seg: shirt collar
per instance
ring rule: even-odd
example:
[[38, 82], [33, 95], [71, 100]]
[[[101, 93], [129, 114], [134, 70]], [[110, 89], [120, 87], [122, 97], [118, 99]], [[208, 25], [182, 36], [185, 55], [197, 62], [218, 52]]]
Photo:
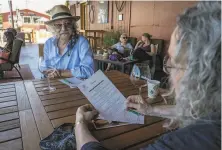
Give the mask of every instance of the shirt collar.
[[[57, 41], [58, 41], [56, 37], [54, 36], [52, 39], [54, 46], [57, 47]], [[70, 40], [69, 41], [67, 46], [69, 46], [72, 39]]]

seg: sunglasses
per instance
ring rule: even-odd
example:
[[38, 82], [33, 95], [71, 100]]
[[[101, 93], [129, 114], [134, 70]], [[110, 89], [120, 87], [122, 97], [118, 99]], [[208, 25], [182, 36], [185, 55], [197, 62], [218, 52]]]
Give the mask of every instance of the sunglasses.
[[54, 26], [56, 29], [61, 29], [64, 24], [64, 27], [68, 28], [72, 28], [72, 23], [70, 22], [64, 22], [66, 23], [61, 24], [63, 23], [55, 23]]
[[128, 37], [121, 37], [124, 39], [128, 39]]

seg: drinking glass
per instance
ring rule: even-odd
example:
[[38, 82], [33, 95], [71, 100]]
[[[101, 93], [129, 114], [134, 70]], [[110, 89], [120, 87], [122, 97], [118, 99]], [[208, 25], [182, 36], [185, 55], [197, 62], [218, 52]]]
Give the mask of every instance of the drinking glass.
[[50, 74], [52, 74], [56, 72], [56, 69], [54, 67], [50, 66], [49, 67], [45, 65], [43, 57], [40, 57], [39, 60], [38, 66], [39, 70], [47, 79], [47, 81], [48, 87], [46, 87], [41, 90], [46, 91], [52, 92], [56, 90], [56, 88], [52, 86], [51, 87], [50, 80]]
[[146, 85], [147, 81], [147, 79], [150, 79], [151, 77], [150, 69], [148, 65], [146, 64], [140, 63], [138, 63], [134, 65], [130, 76], [130, 80], [132, 84], [133, 84], [135, 88], [138, 88], [139, 93], [137, 94], [141, 95], [142, 91], [142, 87], [144, 87]]

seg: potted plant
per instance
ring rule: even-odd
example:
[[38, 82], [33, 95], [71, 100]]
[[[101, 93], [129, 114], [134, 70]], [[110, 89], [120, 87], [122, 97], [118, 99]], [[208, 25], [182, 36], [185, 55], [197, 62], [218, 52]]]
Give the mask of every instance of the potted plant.
[[114, 31], [113, 30], [105, 32], [103, 40], [103, 44], [105, 48], [108, 48], [115, 44], [119, 41], [119, 38], [121, 34], [119, 31]]

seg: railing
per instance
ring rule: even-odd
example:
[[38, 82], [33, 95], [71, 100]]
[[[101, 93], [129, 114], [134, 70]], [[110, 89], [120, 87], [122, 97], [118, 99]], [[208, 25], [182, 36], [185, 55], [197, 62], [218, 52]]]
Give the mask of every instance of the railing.
[[94, 52], [96, 51], [97, 47], [101, 47], [103, 44], [103, 38], [105, 31], [103, 30], [80, 30], [80, 34], [86, 37], [89, 41], [92, 48]]

